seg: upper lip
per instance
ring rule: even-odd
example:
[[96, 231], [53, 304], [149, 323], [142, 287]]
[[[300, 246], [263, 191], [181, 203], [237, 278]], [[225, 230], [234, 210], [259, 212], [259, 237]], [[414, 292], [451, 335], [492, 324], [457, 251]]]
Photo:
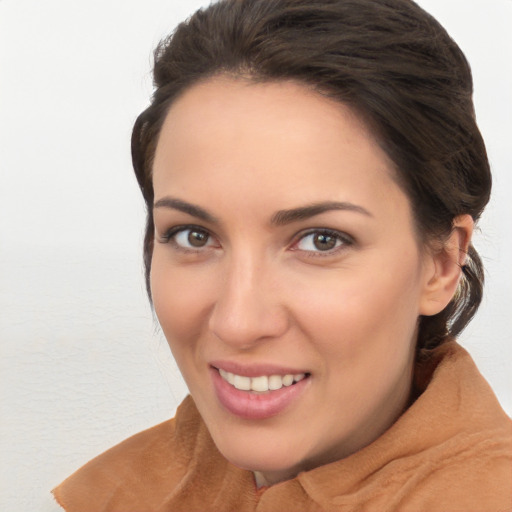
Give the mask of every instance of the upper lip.
[[293, 368], [275, 364], [261, 363], [243, 364], [233, 361], [218, 360], [216, 361], [212, 361], [208, 364], [216, 369], [221, 369], [227, 372], [246, 377], [252, 377], [276, 375], [286, 375], [288, 374], [295, 375], [308, 372], [303, 369]]

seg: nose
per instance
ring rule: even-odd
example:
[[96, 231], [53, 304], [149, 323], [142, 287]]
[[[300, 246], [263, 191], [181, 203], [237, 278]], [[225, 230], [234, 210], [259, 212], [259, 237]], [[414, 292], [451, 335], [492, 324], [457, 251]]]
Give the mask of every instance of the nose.
[[209, 327], [211, 332], [225, 343], [235, 348], [245, 350], [252, 348], [255, 343], [280, 337], [287, 331], [289, 323], [289, 315], [286, 307], [282, 300], [278, 279], [272, 278], [273, 272], [247, 257], [226, 264], [226, 269], [223, 276], [219, 276], [219, 286], [209, 320]]

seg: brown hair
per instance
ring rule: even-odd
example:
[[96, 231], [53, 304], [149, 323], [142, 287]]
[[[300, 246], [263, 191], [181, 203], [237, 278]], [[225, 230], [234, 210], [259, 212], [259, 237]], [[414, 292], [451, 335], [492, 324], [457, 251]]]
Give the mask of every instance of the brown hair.
[[[222, 0], [197, 12], [160, 43], [155, 52], [154, 81], [156, 89], [150, 105], [135, 121], [132, 138], [132, 155], [135, 172], [147, 206], [147, 221], [144, 245], [144, 258], [148, 291], [154, 232], [152, 208], [153, 203], [152, 164], [160, 130], [170, 105], [182, 92], [195, 83], [222, 73], [247, 77], [255, 81], [291, 80], [305, 84], [353, 108], [368, 124], [381, 146], [396, 165], [398, 180], [410, 199], [418, 232], [423, 242], [447, 236], [452, 229], [453, 219], [460, 214], [469, 214], [477, 221], [488, 201], [491, 187], [491, 177], [485, 146], [475, 120], [472, 98], [472, 80], [470, 68], [462, 52], [440, 24], [411, 0]], [[432, 347], [459, 333], [475, 314], [482, 298], [483, 270], [481, 260], [471, 245], [459, 289], [447, 307], [435, 316], [420, 318], [418, 347]]]

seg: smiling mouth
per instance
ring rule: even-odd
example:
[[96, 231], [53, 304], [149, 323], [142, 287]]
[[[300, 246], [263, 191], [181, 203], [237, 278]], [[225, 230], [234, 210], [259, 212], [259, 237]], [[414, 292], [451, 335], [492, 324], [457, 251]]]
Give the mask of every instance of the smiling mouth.
[[217, 367], [217, 369], [222, 379], [238, 390], [245, 391], [249, 391], [263, 393], [271, 391], [276, 391], [282, 388], [291, 386], [310, 376], [306, 373], [278, 375], [265, 375], [253, 377], [249, 377], [235, 374]]
[[243, 419], [252, 421], [267, 419], [282, 413], [299, 400], [309, 389], [311, 374], [306, 372], [301, 373], [288, 368], [280, 368], [272, 365], [256, 364], [249, 366], [242, 366], [229, 362], [210, 364], [210, 369], [214, 391], [221, 406], [230, 413]]

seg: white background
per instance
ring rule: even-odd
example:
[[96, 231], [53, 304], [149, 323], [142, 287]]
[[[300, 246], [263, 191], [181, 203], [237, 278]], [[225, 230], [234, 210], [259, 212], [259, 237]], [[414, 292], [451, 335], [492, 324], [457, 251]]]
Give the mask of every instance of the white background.
[[[171, 417], [186, 391], [154, 321], [145, 296], [140, 252], [144, 217], [143, 204], [131, 168], [129, 149], [130, 130], [137, 115], [146, 105], [151, 91], [151, 54], [156, 42], [203, 2], [199, 0], [0, 0], [0, 442], [0, 509], [5, 512], [50, 511], [54, 506], [48, 491], [87, 460], [131, 434]], [[512, 116], [512, 0], [420, 0], [420, 4], [437, 17], [460, 44], [473, 66], [477, 117], [488, 146], [495, 182], [493, 199], [481, 223], [482, 232], [475, 241], [488, 269], [486, 298], [479, 315], [462, 339], [510, 415], [512, 411], [512, 323], [512, 200], [511, 156]]]

